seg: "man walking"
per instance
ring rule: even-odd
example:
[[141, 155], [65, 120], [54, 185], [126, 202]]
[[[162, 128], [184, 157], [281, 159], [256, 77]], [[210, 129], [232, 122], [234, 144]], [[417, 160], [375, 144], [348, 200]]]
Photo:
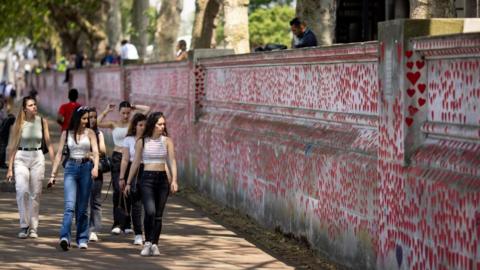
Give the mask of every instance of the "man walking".
[[74, 111], [77, 107], [81, 106], [80, 104], [76, 102], [78, 98], [78, 93], [77, 89], [71, 88], [73, 89], [70, 89], [68, 94], [69, 102], [61, 105], [58, 111], [57, 118], [57, 123], [61, 125], [62, 131], [68, 129], [70, 121], [70, 119]]

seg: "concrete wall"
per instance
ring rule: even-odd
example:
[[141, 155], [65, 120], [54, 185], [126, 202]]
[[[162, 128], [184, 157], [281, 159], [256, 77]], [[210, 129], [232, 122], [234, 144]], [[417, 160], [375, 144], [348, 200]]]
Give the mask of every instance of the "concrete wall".
[[[431, 36], [465, 32], [465, 20], [397, 20], [380, 25], [379, 42], [342, 45], [297, 50], [204, 58], [193, 57], [191, 61], [128, 66], [124, 68], [105, 68], [73, 72], [71, 86], [84, 89], [86, 103], [102, 108], [109, 102], [117, 103], [128, 97], [133, 103], [147, 104], [166, 114], [168, 128], [175, 142], [181, 182], [194, 186], [221, 203], [241, 210], [269, 228], [275, 228], [306, 238], [313, 248], [354, 269], [480, 269], [480, 34], [461, 34], [442, 36]], [[36, 81], [42, 107], [50, 109], [66, 99], [61, 86], [52, 86], [55, 75], [44, 73]]]

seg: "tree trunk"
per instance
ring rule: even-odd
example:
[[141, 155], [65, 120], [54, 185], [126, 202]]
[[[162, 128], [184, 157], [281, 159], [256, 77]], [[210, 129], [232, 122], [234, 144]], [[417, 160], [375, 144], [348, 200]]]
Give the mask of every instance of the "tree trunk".
[[419, 19], [440, 18], [455, 18], [456, 16], [455, 4], [455, 0], [410, 0], [410, 19]]
[[196, 0], [196, 8], [194, 22], [192, 31], [191, 48], [211, 48], [212, 40], [214, 38], [215, 20], [218, 14], [219, 10], [220, 4], [218, 0]]
[[337, 5], [337, 0], [297, 0], [296, 9], [296, 16], [306, 23], [308, 27], [312, 30], [317, 38], [318, 45], [330, 45], [334, 43], [335, 35], [335, 28]]
[[109, 5], [108, 10], [108, 14], [106, 30], [107, 30], [108, 42], [109, 46], [113, 49], [120, 50], [120, 41], [122, 30], [121, 20], [120, 1], [116, 0], [108, 0]]
[[133, 32], [131, 37], [131, 41], [136, 47], [140, 58], [144, 58], [146, 55], [146, 48], [148, 44], [148, 36], [147, 32], [148, 22], [148, 17], [146, 16], [146, 12], [149, 7], [149, 0], [134, 0], [133, 4], [132, 13], [132, 24]]
[[225, 17], [224, 34], [225, 36], [226, 48], [234, 49], [236, 54], [243, 53], [249, 53], [250, 51], [249, 37], [248, 20], [248, 10], [249, 0], [224, 0], [223, 2]]
[[156, 44], [156, 54], [160, 61], [166, 61], [173, 60], [175, 55], [175, 51], [176, 41], [178, 34], [180, 26], [181, 17], [180, 17], [183, 7], [183, 0], [163, 0], [162, 3], [158, 20], [157, 21]]

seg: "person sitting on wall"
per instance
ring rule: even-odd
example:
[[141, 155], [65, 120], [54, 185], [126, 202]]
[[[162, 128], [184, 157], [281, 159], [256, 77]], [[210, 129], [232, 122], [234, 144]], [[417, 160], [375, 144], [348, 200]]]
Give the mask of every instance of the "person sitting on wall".
[[187, 59], [188, 58], [188, 54], [186, 48], [187, 50], [187, 45], [185, 40], [179, 40], [176, 46], [177, 51], [176, 54], [176, 60], [178, 61], [182, 61]]
[[121, 43], [121, 54], [120, 52], [121, 59], [123, 64], [133, 63], [137, 61], [139, 59], [139, 55], [137, 50], [136, 47], [127, 40], [122, 40]]
[[291, 30], [294, 36], [294, 38], [293, 47], [296, 48], [313, 47], [317, 46], [317, 40], [315, 34], [308, 28], [307, 27], [305, 23], [303, 22], [298, 18], [295, 18], [290, 21]]
[[58, 111], [57, 118], [57, 123], [61, 125], [62, 131], [66, 130], [69, 127], [70, 119], [73, 113], [76, 108], [81, 106], [82, 105], [76, 102], [78, 98], [78, 93], [77, 89], [71, 88], [73, 89], [70, 89], [68, 94], [69, 102], [61, 105]]

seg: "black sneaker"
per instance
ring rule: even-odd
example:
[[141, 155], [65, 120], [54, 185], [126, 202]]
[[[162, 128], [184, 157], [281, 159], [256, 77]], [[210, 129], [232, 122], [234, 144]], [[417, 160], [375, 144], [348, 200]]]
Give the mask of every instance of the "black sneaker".
[[18, 238], [24, 239], [28, 237], [29, 229], [29, 227], [25, 227], [27, 228], [21, 228], [21, 229], [17, 236], [18, 236]]
[[69, 244], [67, 239], [66, 238], [62, 238], [60, 241], [60, 248], [61, 246], [62, 250], [67, 251], [69, 250]]

